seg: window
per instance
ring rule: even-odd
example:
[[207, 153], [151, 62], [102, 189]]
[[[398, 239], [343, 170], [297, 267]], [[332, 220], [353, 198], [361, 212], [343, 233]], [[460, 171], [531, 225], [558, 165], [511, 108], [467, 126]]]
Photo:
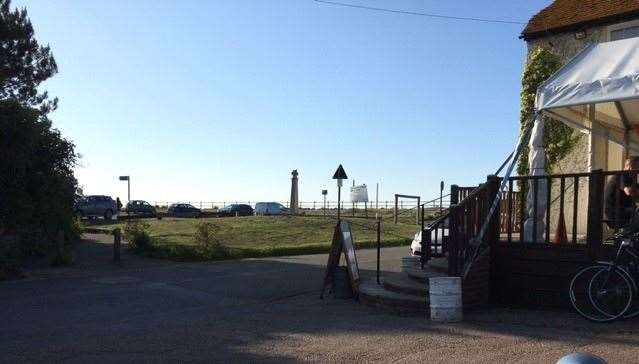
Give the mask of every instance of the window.
[[639, 37], [639, 20], [631, 21], [612, 25], [608, 27], [608, 37], [610, 41], [614, 41], [618, 40], [631, 38], [635, 37]]

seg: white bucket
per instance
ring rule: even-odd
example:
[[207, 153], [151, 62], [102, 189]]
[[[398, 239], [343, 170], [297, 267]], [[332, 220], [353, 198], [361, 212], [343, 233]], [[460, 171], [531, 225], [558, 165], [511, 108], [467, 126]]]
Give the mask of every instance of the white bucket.
[[430, 310], [431, 314], [431, 320], [442, 322], [457, 322], [461, 321], [463, 316], [462, 311], [462, 286], [460, 277], [437, 277], [429, 279]]
[[403, 272], [411, 271], [417, 268], [419, 268], [420, 264], [420, 257], [418, 256], [404, 256], [406, 257], [402, 257], [401, 270]]

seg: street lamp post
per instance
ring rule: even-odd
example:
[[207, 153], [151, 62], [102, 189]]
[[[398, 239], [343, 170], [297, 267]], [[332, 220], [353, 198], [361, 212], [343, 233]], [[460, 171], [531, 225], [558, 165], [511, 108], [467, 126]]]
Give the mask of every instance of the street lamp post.
[[127, 203], [131, 202], [130, 201], [130, 176], [120, 176], [119, 179], [121, 181], [127, 181]]

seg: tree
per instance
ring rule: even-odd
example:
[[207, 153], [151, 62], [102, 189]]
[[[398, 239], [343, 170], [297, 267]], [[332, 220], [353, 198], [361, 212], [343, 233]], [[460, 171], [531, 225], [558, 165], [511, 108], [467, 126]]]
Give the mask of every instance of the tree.
[[10, 0], [0, 0], [0, 99], [15, 99], [25, 106], [39, 108], [41, 112], [47, 113], [57, 107], [57, 98], [49, 99], [47, 92], [39, 93], [38, 86], [44, 81], [57, 73], [57, 65], [51, 52], [49, 46], [40, 46], [34, 36], [33, 27], [25, 9], [16, 9], [11, 11]]
[[73, 173], [77, 158], [73, 143], [63, 138], [58, 130], [54, 129], [47, 114], [56, 107], [57, 99], [49, 100], [47, 93], [39, 93], [38, 86], [57, 72], [57, 66], [49, 48], [40, 46], [34, 37], [33, 29], [25, 9], [10, 11], [10, 0], [0, 0], [0, 280], [7, 269], [19, 265], [20, 256], [46, 252], [54, 240], [59, 230], [63, 230], [67, 238], [75, 239], [78, 235], [74, 217], [73, 206], [77, 192], [77, 182]]
[[[544, 48], [537, 48], [531, 52], [522, 77], [521, 106], [520, 112], [521, 132], [526, 128], [530, 116], [533, 112], [537, 88], [563, 65], [559, 56]], [[573, 129], [561, 122], [552, 118], [544, 117], [544, 146], [546, 154], [546, 170], [549, 174], [555, 165], [571, 151], [578, 141], [578, 136], [576, 136]], [[519, 175], [524, 175], [528, 174], [528, 146], [525, 146], [519, 159], [517, 170]]]

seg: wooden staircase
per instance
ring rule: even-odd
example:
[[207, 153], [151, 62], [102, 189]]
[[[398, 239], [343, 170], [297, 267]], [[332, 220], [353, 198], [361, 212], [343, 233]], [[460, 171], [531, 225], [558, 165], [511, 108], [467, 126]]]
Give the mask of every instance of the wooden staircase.
[[430, 260], [423, 270], [418, 268], [413, 269], [400, 273], [391, 274], [384, 276], [381, 280], [381, 284], [377, 284], [374, 280], [365, 280], [360, 283], [359, 295], [359, 299], [362, 304], [383, 309], [388, 312], [404, 316], [429, 316], [428, 282], [428, 278], [446, 276], [446, 271], [448, 266], [446, 258], [435, 258]]
[[488, 303], [490, 276], [490, 255], [485, 243], [483, 248], [472, 240], [479, 235], [486, 221], [483, 242], [495, 242], [499, 241], [500, 223], [499, 209], [487, 220], [492, 203], [499, 190], [500, 178], [488, 175], [487, 181], [477, 187], [465, 187], [451, 186], [451, 206], [443, 215], [426, 226], [422, 215], [422, 234], [423, 270], [416, 267], [404, 272], [383, 277], [381, 285], [372, 280], [360, 282], [359, 299], [363, 304], [381, 308], [393, 313], [403, 315], [420, 315], [429, 316], [429, 294], [428, 279], [435, 277], [462, 277], [462, 295], [464, 309], [480, 307]]

